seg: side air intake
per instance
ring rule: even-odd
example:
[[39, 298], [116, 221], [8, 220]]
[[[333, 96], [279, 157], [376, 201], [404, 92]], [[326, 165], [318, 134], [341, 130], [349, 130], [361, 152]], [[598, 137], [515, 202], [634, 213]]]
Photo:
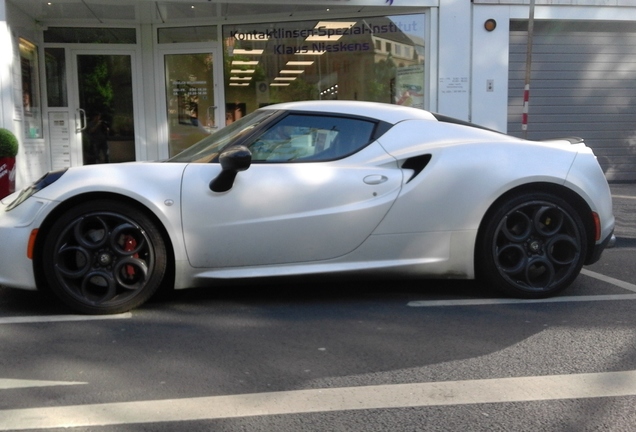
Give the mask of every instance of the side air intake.
[[407, 183], [414, 179], [427, 165], [431, 159], [432, 156], [429, 154], [422, 155], [413, 157], [406, 159], [402, 166], [403, 169], [410, 169], [414, 171], [410, 178], [408, 179]]

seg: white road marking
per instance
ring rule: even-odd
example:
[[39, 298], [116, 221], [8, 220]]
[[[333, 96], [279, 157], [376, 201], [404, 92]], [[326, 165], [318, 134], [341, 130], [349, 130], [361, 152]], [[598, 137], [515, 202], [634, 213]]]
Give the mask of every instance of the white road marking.
[[76, 382], [54, 381], [32, 380], [8, 379], [4, 379], [0, 378], [0, 390], [14, 389], [21, 388], [41, 387], [56, 386], [79, 385], [88, 384], [83, 382]]
[[440, 300], [422, 301], [411, 301], [406, 305], [412, 307], [426, 307], [449, 306], [465, 306], [488, 305], [511, 304], [549, 303], [575, 302], [598, 301], [625, 300], [636, 300], [636, 294], [616, 294], [614, 295], [569, 296], [556, 297], [541, 299], [523, 299], [505, 298], [483, 299]]
[[636, 396], [636, 371], [615, 372], [457, 381], [304, 390], [180, 399], [21, 409], [0, 411], [0, 431], [16, 430], [99, 426], [129, 424], [207, 420], [256, 416], [376, 409], [536, 401], [608, 397]]
[[116, 319], [127, 319], [132, 317], [132, 313], [128, 312], [127, 313], [112, 315], [100, 315], [96, 316], [84, 315], [63, 315], [41, 316], [26, 316], [8, 317], [0, 318], [0, 324], [13, 324], [36, 323], [62, 322], [75, 321], [109, 320]]
[[586, 269], [582, 269], [581, 274], [597, 279], [602, 281], [619, 287], [636, 293], [636, 285], [623, 281], [591, 271]]
[[476, 299], [442, 300], [420, 301], [411, 301], [406, 305], [412, 307], [428, 307], [451, 306], [466, 306], [487, 305], [510, 304], [549, 303], [574, 302], [599, 301], [628, 300], [636, 300], [636, 290], [636, 285], [594, 272], [586, 269], [582, 269], [581, 274], [585, 275], [630, 291], [634, 292], [635, 294], [614, 294], [602, 295], [570, 296], [554, 297], [542, 299], [518, 299], [510, 298]]
[[635, 196], [617, 195], [612, 195], [612, 198], [629, 199], [636, 199], [636, 197]]

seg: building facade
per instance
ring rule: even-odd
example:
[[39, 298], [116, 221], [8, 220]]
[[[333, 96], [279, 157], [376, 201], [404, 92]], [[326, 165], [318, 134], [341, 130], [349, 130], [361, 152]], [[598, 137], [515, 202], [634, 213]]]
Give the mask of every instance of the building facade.
[[[0, 126], [14, 131], [21, 144], [17, 160], [17, 188], [24, 187], [47, 171], [85, 164], [168, 158], [209, 134], [261, 106], [286, 101], [312, 99], [340, 99], [378, 101], [430, 110], [529, 139], [580, 136], [594, 149], [610, 181], [636, 181], [636, 0], [334, 0], [317, 3], [312, 0], [171, 0], [0, 0]], [[527, 131], [524, 127], [522, 111], [528, 66], [530, 91]]]

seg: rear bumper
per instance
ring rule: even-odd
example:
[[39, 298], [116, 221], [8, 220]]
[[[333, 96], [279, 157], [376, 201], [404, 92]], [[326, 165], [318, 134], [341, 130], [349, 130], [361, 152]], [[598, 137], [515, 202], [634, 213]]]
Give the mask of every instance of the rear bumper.
[[607, 248], [613, 248], [616, 242], [616, 237], [612, 231], [604, 240], [594, 246], [594, 249], [590, 255], [589, 253], [587, 260], [585, 261], [585, 265], [590, 265], [597, 262], [601, 258], [602, 252]]

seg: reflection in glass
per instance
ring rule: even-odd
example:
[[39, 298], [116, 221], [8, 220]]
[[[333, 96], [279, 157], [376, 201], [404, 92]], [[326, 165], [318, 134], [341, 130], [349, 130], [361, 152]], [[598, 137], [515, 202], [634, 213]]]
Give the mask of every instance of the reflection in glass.
[[[45, 43], [90, 43], [113, 44], [135, 44], [137, 40], [136, 35], [136, 30], [133, 28], [102, 28], [92, 27], [88, 28], [74, 27], [48, 27], [43, 33]], [[114, 8], [109, 6], [110, 9], [121, 10], [121, 7]]]
[[166, 78], [167, 112], [169, 139], [169, 155], [173, 156], [204, 138], [217, 128], [215, 120], [215, 114], [213, 76], [213, 61], [212, 54], [205, 53], [201, 54], [175, 54], [165, 55], [165, 74]]
[[19, 41], [20, 63], [21, 68], [22, 108], [24, 119], [25, 137], [28, 139], [42, 138], [42, 116], [40, 99], [39, 84], [38, 49], [37, 46], [20, 37]]
[[84, 164], [131, 161], [135, 161], [135, 139], [131, 59], [131, 55], [77, 55], [80, 108], [86, 112], [87, 118], [87, 124], [82, 134], [83, 156]]
[[358, 100], [382, 102], [424, 108], [425, 20], [423, 14], [407, 15], [314, 21], [259, 24], [242, 24], [223, 27], [224, 46], [226, 50], [225, 83], [227, 122], [233, 121], [234, 107], [245, 106], [242, 115], [269, 104], [299, 100]]
[[45, 48], [45, 61], [46, 77], [47, 101], [49, 107], [67, 107], [68, 103], [66, 81], [66, 69], [65, 52], [64, 48]]
[[210, 42], [218, 41], [217, 26], [192, 26], [190, 27], [173, 27], [159, 28], [157, 31], [158, 39], [158, 43], [162, 44], [179, 43]]

